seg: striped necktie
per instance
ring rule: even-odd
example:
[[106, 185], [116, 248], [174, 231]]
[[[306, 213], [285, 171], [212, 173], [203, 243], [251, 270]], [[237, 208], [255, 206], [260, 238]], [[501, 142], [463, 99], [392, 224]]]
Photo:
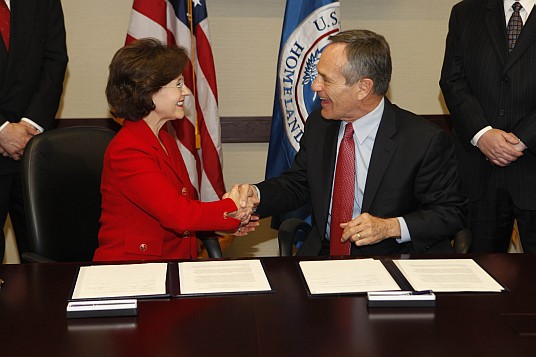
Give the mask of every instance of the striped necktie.
[[355, 149], [353, 135], [354, 132], [352, 123], [347, 123], [345, 129], [344, 135], [341, 141], [338, 154], [335, 175], [335, 180], [333, 190], [330, 229], [330, 255], [350, 255], [351, 245], [349, 240], [344, 244], [340, 242], [342, 235], [342, 230], [339, 223], [346, 223], [352, 219], [354, 199], [356, 169], [355, 164]]
[[523, 25], [522, 19], [520, 15], [520, 10], [522, 6], [519, 2], [515, 2], [512, 6], [513, 12], [510, 18], [507, 26], [508, 46], [509, 52], [511, 52], [515, 46], [517, 40], [519, 36], [522, 29]]

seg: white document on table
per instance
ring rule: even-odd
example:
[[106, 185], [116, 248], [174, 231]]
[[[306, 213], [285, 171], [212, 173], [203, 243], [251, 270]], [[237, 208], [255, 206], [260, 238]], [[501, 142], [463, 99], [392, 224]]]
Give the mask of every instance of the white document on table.
[[166, 285], [167, 263], [145, 263], [143, 264], [107, 265], [84, 266], [80, 268], [73, 294], [71, 299], [84, 299], [107, 298], [143, 296], [156, 295], [166, 295]]
[[362, 293], [360, 292], [379, 291], [400, 290], [400, 288], [384, 266], [379, 260], [369, 259], [348, 259], [346, 260], [302, 261], [299, 264], [311, 294]]
[[431, 290], [435, 292], [499, 292], [505, 289], [472, 259], [429, 259], [415, 260], [411, 259], [409, 260], [394, 260], [395, 264], [415, 290]]
[[271, 287], [261, 263], [260, 260], [233, 260], [231, 261], [208, 261], [186, 262], [178, 263], [181, 295], [190, 294], [206, 294], [229, 293], [254, 292], [271, 291]]

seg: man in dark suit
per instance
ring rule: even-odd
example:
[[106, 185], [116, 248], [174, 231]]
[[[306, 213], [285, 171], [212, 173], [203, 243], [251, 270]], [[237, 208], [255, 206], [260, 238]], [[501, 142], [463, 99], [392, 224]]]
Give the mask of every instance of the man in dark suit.
[[460, 140], [460, 171], [463, 191], [470, 195], [468, 225], [473, 237], [472, 252], [506, 252], [509, 246], [514, 220], [517, 220], [522, 245], [525, 252], [536, 252], [536, 157], [534, 151], [536, 144], [536, 21], [534, 13], [535, 1], [491, 0], [462, 1], [452, 8], [440, 84], [453, 121], [455, 134]]
[[[322, 100], [322, 109], [314, 112], [308, 118], [298, 152], [291, 168], [280, 176], [260, 183], [255, 186], [245, 184], [240, 187], [244, 202], [247, 195], [261, 195], [257, 212], [261, 217], [292, 210], [308, 202], [312, 204], [313, 228], [300, 249], [298, 255], [337, 255], [342, 254], [363, 255], [407, 253], [444, 253], [453, 251], [449, 238], [463, 227], [466, 199], [458, 190], [458, 175], [453, 146], [447, 133], [424, 119], [392, 104], [385, 96], [390, 82], [392, 66], [389, 47], [383, 36], [364, 30], [350, 30], [330, 37], [331, 42], [324, 50], [317, 66], [318, 75], [312, 87]], [[338, 184], [339, 159], [343, 158], [341, 141], [351, 140], [350, 151], [355, 153], [355, 165], [347, 184]], [[347, 219], [337, 219], [336, 206], [343, 201], [338, 195], [338, 191], [352, 195]], [[347, 249], [345, 253], [333, 253], [339, 244]], [[344, 131], [354, 132], [343, 138]]]
[[[20, 254], [28, 249], [28, 245], [20, 176], [20, 161], [27, 143], [31, 137], [51, 127], [59, 106], [67, 62], [66, 38], [62, 8], [59, 0], [21, 0], [11, 1], [7, 0], [6, 4], [9, 9], [4, 9], [10, 18], [10, 30], [8, 35], [3, 28], [0, 43], [0, 126], [0, 196], [0, 223], [3, 228], [8, 212], [12, 221]], [[3, 229], [0, 238], [0, 262], [4, 255], [4, 236]]]

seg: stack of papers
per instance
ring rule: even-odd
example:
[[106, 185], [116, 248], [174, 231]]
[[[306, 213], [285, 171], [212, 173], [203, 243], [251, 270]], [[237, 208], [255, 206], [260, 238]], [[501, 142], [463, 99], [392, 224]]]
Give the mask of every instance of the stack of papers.
[[79, 272], [73, 292], [72, 299], [67, 306], [67, 318], [100, 317], [137, 316], [137, 298], [144, 297], [166, 296], [166, 285], [167, 263], [148, 263], [146, 264], [102, 265], [80, 267]]
[[379, 260], [369, 259], [348, 259], [344, 260], [304, 261], [299, 263], [301, 269], [306, 281], [310, 294], [330, 294], [361, 293], [371, 291], [396, 290], [400, 290], [399, 286]]
[[180, 295], [199, 294], [210, 294], [233, 293], [272, 291], [260, 260], [234, 260], [232, 261], [207, 261], [187, 262], [179, 263]]
[[394, 260], [395, 264], [415, 290], [431, 290], [435, 292], [500, 292], [506, 290], [472, 259], [424, 259], [422, 260]]
[[82, 299], [117, 298], [166, 295], [166, 283], [167, 263], [148, 263], [144, 264], [104, 265], [86, 266], [80, 267], [78, 276], [72, 296], [72, 300]]
[[[346, 259], [343, 260], [303, 261], [299, 264], [309, 290], [310, 294], [339, 294], [386, 291], [401, 291], [400, 286], [407, 286], [408, 282], [415, 291], [448, 292], [499, 292], [506, 290], [472, 259], [426, 259], [394, 260], [394, 266], [390, 265], [392, 276], [381, 261], [372, 259]], [[410, 300], [431, 298], [433, 296], [414, 296], [419, 294], [405, 292], [405, 293], [392, 293], [393, 297], [387, 297], [387, 299], [393, 299]]]

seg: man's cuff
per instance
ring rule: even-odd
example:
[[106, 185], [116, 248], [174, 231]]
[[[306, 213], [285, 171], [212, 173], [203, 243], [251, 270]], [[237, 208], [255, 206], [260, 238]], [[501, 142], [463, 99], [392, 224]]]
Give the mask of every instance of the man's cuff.
[[472, 139], [470, 142], [472, 145], [478, 147], [478, 141], [483, 134], [492, 129], [492, 127], [490, 126], [486, 126], [478, 132], [477, 133]]
[[406, 223], [404, 218], [402, 217], [397, 217], [397, 218], [399, 222], [401, 235], [400, 238], [396, 238], [397, 243], [404, 243], [409, 242], [411, 241], [411, 237]]
[[256, 185], [250, 185], [253, 186], [255, 189], [257, 194], [257, 198], [259, 199], [260, 202], [261, 196], [260, 191]]
[[0, 127], [0, 131], [1, 131], [9, 124], [11, 123], [8, 121], [4, 122]]
[[[30, 124], [36, 128], [40, 133], [44, 132], [44, 128], [42, 128], [42, 127], [31, 120], [28, 118], [24, 117], [20, 120], [26, 122]], [[0, 129], [1, 131], [1, 127]]]
[[[41, 133], [44, 132], [44, 128], [42, 128], [42, 127], [31, 120], [27, 118], [23, 118], [20, 120], [30, 124], [31, 125]], [[11, 122], [7, 121], [0, 126], [0, 131], [1, 131]]]

